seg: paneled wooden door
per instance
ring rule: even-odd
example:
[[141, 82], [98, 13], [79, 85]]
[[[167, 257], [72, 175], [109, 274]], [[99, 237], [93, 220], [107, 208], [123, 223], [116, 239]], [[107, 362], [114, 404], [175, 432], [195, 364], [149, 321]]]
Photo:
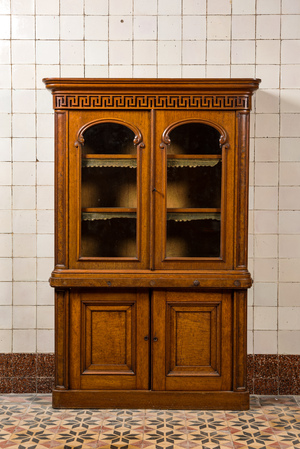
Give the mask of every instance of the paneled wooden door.
[[221, 291], [217, 292], [161, 291], [153, 291], [152, 307], [152, 390], [214, 390], [225, 391], [232, 389], [232, 297], [231, 292]]
[[94, 390], [99, 389], [109, 390], [113, 389], [130, 390], [137, 390], [149, 389], [149, 360], [150, 330], [149, 293], [135, 290], [122, 291], [83, 289], [70, 291], [70, 346], [71, 350], [69, 355], [70, 365], [70, 381], [72, 389]]

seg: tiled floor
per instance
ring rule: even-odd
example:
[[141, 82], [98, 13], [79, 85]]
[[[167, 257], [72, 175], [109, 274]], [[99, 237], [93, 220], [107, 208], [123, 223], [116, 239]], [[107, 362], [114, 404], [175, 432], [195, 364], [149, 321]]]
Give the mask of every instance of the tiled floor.
[[260, 448], [284, 449], [293, 448], [300, 448], [300, 396], [251, 396], [251, 411], [208, 411], [126, 410], [55, 410], [51, 408], [51, 395], [1, 395], [0, 400], [0, 448], [65, 448], [96, 448], [107, 449], [122, 448], [130, 449], [145, 448], [183, 449]]

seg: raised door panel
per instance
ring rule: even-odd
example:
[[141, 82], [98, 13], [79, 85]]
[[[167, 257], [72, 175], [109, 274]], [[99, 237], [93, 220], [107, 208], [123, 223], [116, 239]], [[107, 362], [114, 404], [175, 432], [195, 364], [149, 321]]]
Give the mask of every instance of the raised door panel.
[[83, 111], [79, 114], [72, 111], [69, 115], [69, 217], [69, 268], [110, 270], [123, 269], [143, 269], [149, 267], [149, 207], [150, 153], [150, 128], [149, 111], [109, 111]]
[[172, 270], [229, 269], [233, 268], [234, 232], [233, 224], [234, 218], [235, 116], [235, 112], [197, 111], [156, 111], [155, 154], [156, 168], [153, 193], [155, 238], [155, 268]]
[[153, 390], [229, 390], [232, 386], [232, 301], [230, 293], [220, 292], [155, 291], [153, 295]]
[[71, 293], [70, 312], [71, 327], [70, 336], [70, 364], [72, 388], [89, 389], [147, 389], [149, 385], [149, 373], [148, 369], [149, 357], [148, 353], [149, 349], [149, 299], [148, 294], [131, 291], [125, 293], [98, 291], [78, 291]]

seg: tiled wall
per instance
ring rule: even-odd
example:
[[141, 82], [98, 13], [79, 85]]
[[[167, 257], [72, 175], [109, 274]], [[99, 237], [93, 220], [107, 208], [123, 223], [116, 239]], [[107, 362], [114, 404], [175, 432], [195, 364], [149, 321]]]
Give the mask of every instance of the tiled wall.
[[255, 102], [251, 130], [251, 163], [249, 265], [255, 281], [249, 295], [249, 354], [300, 354], [300, 2], [296, 0], [53, 0], [0, 0], [0, 163], [0, 353], [48, 353], [53, 351], [53, 293], [47, 283], [53, 264], [53, 120], [51, 94], [45, 90], [41, 79], [47, 77], [262, 77], [262, 83]]

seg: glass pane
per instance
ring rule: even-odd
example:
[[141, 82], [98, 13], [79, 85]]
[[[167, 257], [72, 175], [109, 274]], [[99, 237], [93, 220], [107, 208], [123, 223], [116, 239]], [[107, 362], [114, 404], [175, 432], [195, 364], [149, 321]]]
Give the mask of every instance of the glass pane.
[[187, 123], [174, 128], [169, 135], [171, 142], [168, 146], [167, 171], [167, 234], [166, 257], [220, 257], [220, 242], [222, 167], [222, 161], [220, 141], [220, 134], [215, 128], [199, 122], [200, 123]]
[[167, 241], [166, 254], [167, 257], [220, 257], [220, 221], [215, 219], [210, 219], [182, 221], [177, 221], [170, 219], [167, 222], [167, 233], [168, 237]]
[[168, 167], [167, 172], [167, 208], [221, 208], [221, 180], [222, 164], [220, 160], [212, 160], [217, 163], [213, 166], [185, 167]]
[[137, 204], [136, 173], [136, 168], [120, 167], [83, 167], [82, 172], [82, 208], [94, 207], [92, 208], [111, 207], [136, 208]]
[[82, 252], [81, 256], [88, 257], [136, 257], [136, 218], [116, 218], [93, 220], [82, 220], [82, 236], [81, 240]]
[[197, 155], [206, 154], [221, 154], [221, 146], [219, 142], [220, 134], [214, 127], [201, 123], [188, 123], [177, 127], [172, 130], [169, 135], [171, 143], [168, 147], [168, 154], [199, 154]]
[[129, 154], [136, 155], [136, 147], [133, 142], [135, 135], [133, 131], [127, 127], [117, 123], [112, 123], [107, 122], [103, 123], [100, 123], [90, 127], [84, 132], [84, 139], [83, 154]]
[[82, 209], [81, 232], [81, 257], [136, 257], [137, 248], [136, 239], [137, 193], [137, 166], [136, 147], [133, 142], [135, 135], [132, 130], [122, 125], [114, 123], [101, 123], [88, 128], [84, 134], [84, 143], [82, 157], [81, 182], [81, 205]]

